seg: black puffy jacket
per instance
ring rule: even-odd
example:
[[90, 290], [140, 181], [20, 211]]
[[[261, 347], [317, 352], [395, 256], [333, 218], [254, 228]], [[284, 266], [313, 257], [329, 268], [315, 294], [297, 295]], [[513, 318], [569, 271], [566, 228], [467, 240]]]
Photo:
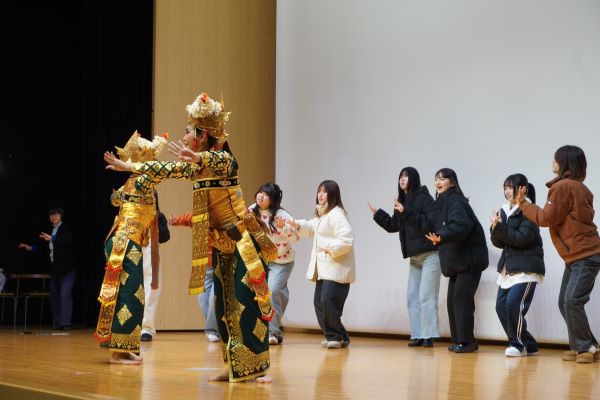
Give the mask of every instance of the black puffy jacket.
[[501, 209], [501, 223], [499, 222], [491, 232], [491, 240], [494, 246], [503, 249], [502, 254], [498, 263], [498, 272], [501, 272], [505, 264], [507, 274], [522, 272], [530, 273], [545, 274], [545, 269], [543, 248], [543, 244], [539, 229], [537, 225], [523, 216], [521, 210], [516, 210], [513, 214], [508, 217], [504, 209]]
[[441, 269], [444, 276], [449, 277], [462, 272], [470, 272], [481, 271], [488, 267], [489, 261], [487, 246], [483, 229], [465, 197], [457, 192], [453, 187], [438, 196], [434, 202], [432, 211], [428, 213], [421, 213], [407, 206], [401, 216], [423, 234], [431, 232], [441, 237], [441, 241], [438, 247]]
[[[392, 217], [382, 209], [378, 209], [373, 217], [376, 223], [388, 232], [398, 232], [401, 245], [402, 255], [406, 258], [428, 252], [437, 250], [436, 246], [426, 239], [423, 233], [422, 233], [410, 224], [405, 223], [400, 213], [395, 209]], [[412, 208], [420, 212], [428, 212], [432, 210], [434, 200], [429, 193], [426, 186], [421, 186], [411, 201], [405, 205]]]

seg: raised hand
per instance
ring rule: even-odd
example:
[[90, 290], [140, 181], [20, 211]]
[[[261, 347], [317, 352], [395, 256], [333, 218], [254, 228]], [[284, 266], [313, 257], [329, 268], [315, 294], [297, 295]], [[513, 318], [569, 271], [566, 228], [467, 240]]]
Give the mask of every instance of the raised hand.
[[368, 206], [370, 210], [373, 215], [377, 212], [377, 208], [374, 207], [370, 202], [371, 201], [367, 201]]
[[119, 159], [111, 152], [104, 152], [104, 159], [107, 164], [106, 169], [118, 171], [131, 171], [133, 164], [130, 162], [125, 162]]
[[526, 198], [527, 188], [526, 186], [520, 186], [518, 189], [516, 197], [516, 201], [519, 206], [524, 203], [526, 202]]
[[500, 213], [497, 211], [493, 211], [490, 221], [492, 229], [494, 229], [497, 224], [501, 221]]
[[176, 142], [173, 141], [168, 143], [168, 151], [174, 155], [178, 157], [179, 160], [187, 162], [196, 162], [200, 161], [200, 156], [192, 150], [185, 145], [182, 141]]

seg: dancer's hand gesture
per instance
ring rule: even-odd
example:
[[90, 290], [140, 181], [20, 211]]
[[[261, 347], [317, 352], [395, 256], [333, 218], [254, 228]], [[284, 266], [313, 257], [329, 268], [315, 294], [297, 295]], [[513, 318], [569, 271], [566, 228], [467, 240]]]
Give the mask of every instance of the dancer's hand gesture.
[[200, 162], [200, 155], [189, 148], [181, 141], [177, 142], [171, 141], [168, 145], [168, 151], [178, 157], [179, 161], [192, 162]]
[[132, 167], [133, 167], [133, 163], [123, 161], [119, 159], [111, 152], [104, 152], [104, 159], [107, 164], [106, 169], [117, 171], [131, 171]]

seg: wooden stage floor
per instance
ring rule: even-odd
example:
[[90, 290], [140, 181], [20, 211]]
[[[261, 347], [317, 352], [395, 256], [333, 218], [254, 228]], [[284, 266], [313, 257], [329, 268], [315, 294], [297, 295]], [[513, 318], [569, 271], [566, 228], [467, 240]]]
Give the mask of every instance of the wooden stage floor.
[[284, 344], [271, 349], [271, 371], [273, 384], [208, 382], [207, 378], [222, 368], [220, 345], [206, 342], [203, 332], [159, 332], [154, 341], [142, 343], [143, 367], [108, 364], [108, 352], [95, 345], [91, 330], [75, 330], [67, 333], [40, 331], [29, 334], [13, 334], [12, 330], [0, 330], [0, 399], [59, 399], [63, 398], [110, 399], [220, 399], [252, 400], [269, 399], [301, 400], [318, 399], [459, 399], [463, 400], [476, 399], [600, 399], [600, 362], [587, 365], [561, 361], [562, 350], [542, 349], [539, 356], [508, 359], [503, 354], [504, 347], [481, 345], [478, 354], [455, 354], [447, 351], [447, 343], [440, 342], [432, 349], [407, 347], [405, 340], [353, 337], [349, 349], [329, 350], [319, 347], [320, 336], [308, 333], [287, 333]]

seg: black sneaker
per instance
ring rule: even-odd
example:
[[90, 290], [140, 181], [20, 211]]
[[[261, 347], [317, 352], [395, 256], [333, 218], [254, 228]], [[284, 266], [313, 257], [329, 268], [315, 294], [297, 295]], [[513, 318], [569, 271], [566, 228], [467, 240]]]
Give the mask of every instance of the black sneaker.
[[423, 339], [423, 341], [422, 346], [430, 348], [434, 346], [433, 344], [433, 340], [430, 338], [426, 338], [428, 339]]
[[423, 339], [412, 339], [408, 342], [408, 346], [411, 347], [416, 347], [423, 346]]
[[141, 337], [141, 341], [152, 341], [153, 339], [152, 335], [148, 333], [142, 333]]
[[458, 353], [470, 353], [478, 351], [478, 346], [476, 342], [470, 342], [472, 343], [462, 344], [458, 344], [453, 352]]

